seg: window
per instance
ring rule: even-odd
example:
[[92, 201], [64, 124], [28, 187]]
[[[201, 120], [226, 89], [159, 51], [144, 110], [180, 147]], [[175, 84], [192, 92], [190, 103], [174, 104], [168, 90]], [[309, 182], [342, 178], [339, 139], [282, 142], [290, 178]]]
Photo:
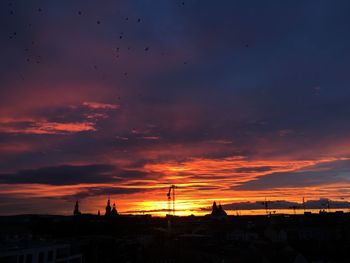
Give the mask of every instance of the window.
[[16, 263], [17, 261], [17, 256], [2, 256], [4, 257], [0, 257], [0, 262], [3, 263]]
[[28, 263], [32, 263], [32, 257], [33, 259], [32, 254], [27, 254], [26, 257], [26, 261], [24, 262]]
[[66, 247], [61, 247], [57, 249], [56, 254], [56, 258], [61, 259], [59, 258], [64, 258], [69, 256], [69, 247], [64, 246]]
[[53, 252], [51, 249], [49, 252], [48, 250], [47, 261], [51, 262], [52, 260], [53, 262]]
[[40, 263], [44, 263], [44, 252], [40, 252], [39, 255], [38, 262]]

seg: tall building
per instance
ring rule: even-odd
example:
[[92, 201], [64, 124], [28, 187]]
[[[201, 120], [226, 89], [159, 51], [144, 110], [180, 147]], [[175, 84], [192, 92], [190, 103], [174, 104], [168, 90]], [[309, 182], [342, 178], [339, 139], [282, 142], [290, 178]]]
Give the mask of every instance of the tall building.
[[111, 213], [110, 198], [108, 197], [107, 205], [105, 209], [106, 213], [105, 211], [105, 216], [110, 216], [111, 214]]
[[80, 215], [81, 213], [79, 209], [79, 201], [76, 201], [74, 210], [73, 215], [76, 216]]
[[222, 207], [220, 203], [218, 207], [215, 201], [213, 203], [211, 217], [217, 219], [223, 219], [227, 217], [227, 214], [226, 212]]
[[114, 202], [113, 207], [111, 213], [111, 215], [115, 216], [119, 214], [118, 213], [116, 209], [116, 205]]

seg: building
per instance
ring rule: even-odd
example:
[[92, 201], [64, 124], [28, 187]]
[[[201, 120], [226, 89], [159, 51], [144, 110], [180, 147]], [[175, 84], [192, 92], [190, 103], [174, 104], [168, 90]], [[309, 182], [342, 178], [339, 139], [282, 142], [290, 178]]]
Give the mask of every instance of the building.
[[108, 198], [107, 203], [105, 210], [106, 210], [105, 215], [106, 217], [115, 216], [119, 215], [119, 214], [116, 208], [116, 205], [117, 204], [113, 203], [113, 208], [111, 208], [110, 202], [110, 198]]
[[215, 219], [223, 219], [227, 218], [227, 214], [225, 210], [222, 207], [220, 203], [218, 207], [216, 203], [214, 200], [212, 208], [211, 217]]
[[10, 248], [6, 250], [0, 252], [0, 262], [3, 263], [65, 263], [82, 263], [82, 254], [79, 252], [75, 252], [75, 249], [69, 244], [50, 244], [52, 245], [44, 244], [34, 244], [32, 243], [30, 247]]
[[116, 209], [116, 205], [114, 202], [113, 207], [111, 213], [112, 216], [114, 216], [118, 215], [118, 213]]
[[79, 203], [77, 200], [75, 206], [73, 213], [74, 217], [75, 216], [81, 215], [81, 213], [79, 209]]
[[110, 199], [108, 196], [107, 206], [106, 204], [105, 213], [106, 218], [107, 217], [111, 215], [111, 208], [110, 203]]

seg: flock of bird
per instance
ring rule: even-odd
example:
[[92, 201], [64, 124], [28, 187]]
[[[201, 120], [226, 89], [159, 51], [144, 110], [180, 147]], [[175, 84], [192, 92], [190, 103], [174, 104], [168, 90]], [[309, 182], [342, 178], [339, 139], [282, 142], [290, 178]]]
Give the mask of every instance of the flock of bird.
[[[34, 56], [29, 54], [31, 50], [28, 46], [23, 50], [28, 54], [24, 60], [28, 63], [32, 62], [38, 64], [40, 64], [42, 57], [41, 55], [36, 55]], [[9, 13], [11, 14], [9, 15], [16, 15], [16, 12], [13, 3], [10, 2], [9, 5], [10, 9]], [[18, 35], [16, 31], [14, 31], [9, 35], [9, 39], [11, 40], [16, 39]], [[43, 13], [45, 11], [40, 7], [39, 7], [35, 10], [39, 13]], [[84, 14], [83, 10], [78, 10], [77, 13], [78, 16], [83, 16]], [[147, 53], [150, 49], [150, 46], [145, 46], [143, 50]], [[122, 31], [119, 36], [119, 40], [121, 40], [124, 38], [124, 34]], [[120, 47], [116, 48], [117, 53], [116, 58], [119, 58]], [[100, 25], [102, 24], [101, 20], [96, 20], [96, 25]], [[137, 18], [136, 22], [140, 23], [142, 22], [141, 18]], [[93, 65], [93, 67], [96, 71], [98, 69], [98, 65]], [[186, 2], [182, 2], [178, 5], [180, 6], [184, 6]], [[127, 50], [131, 51], [131, 46], [127, 46]], [[33, 39], [31, 42], [32, 47], [35, 43]], [[129, 21], [129, 17], [125, 17], [125, 21]], [[30, 28], [32, 25], [30, 22], [28, 25]], [[127, 72], [123, 74], [125, 75], [123, 76], [128, 76]], [[187, 65], [187, 62], [183, 63]]]
[[[25, 58], [25, 62], [29, 63], [40, 64], [43, 58], [42, 55], [37, 55], [37, 48], [35, 48], [36, 43], [33, 39], [31, 42], [31, 46], [24, 49], [25, 53], [26, 53]], [[10, 15], [16, 15], [16, 11], [12, 3], [9, 3], [10, 11], [9, 10]], [[12, 40], [16, 39], [18, 36], [18, 32], [14, 31], [9, 35], [9, 39]], [[115, 58], [117, 59], [120, 57], [121, 51], [120, 45], [115, 48], [116, 53]], [[126, 36], [123, 31], [119, 35], [119, 41], [123, 41]], [[43, 8], [39, 7], [35, 9], [37, 13], [45, 13]], [[84, 16], [85, 12], [81, 10], [77, 10], [76, 13], [79, 16]], [[150, 46], [144, 46], [143, 49], [144, 52], [148, 52], [151, 50]], [[133, 48], [129, 44], [124, 50], [131, 51]], [[137, 23], [142, 23], [142, 19], [139, 17], [134, 20]], [[99, 69], [98, 65], [94, 64], [92, 66], [95, 71]], [[101, 25], [103, 24], [101, 20], [96, 20], [96, 25]], [[185, 2], [179, 2], [178, 5], [180, 7], [185, 6]], [[129, 22], [133, 20], [126, 16], [124, 20]], [[124, 72], [122, 76], [126, 77], [128, 76], [128, 72]], [[182, 64], [186, 65], [189, 63], [185, 60]], [[32, 23], [28, 23], [28, 27], [32, 27]], [[164, 56], [166, 52], [161, 52], [161, 55]], [[247, 43], [244, 47], [248, 47]], [[22, 80], [23, 78], [22, 74], [21, 76]]]

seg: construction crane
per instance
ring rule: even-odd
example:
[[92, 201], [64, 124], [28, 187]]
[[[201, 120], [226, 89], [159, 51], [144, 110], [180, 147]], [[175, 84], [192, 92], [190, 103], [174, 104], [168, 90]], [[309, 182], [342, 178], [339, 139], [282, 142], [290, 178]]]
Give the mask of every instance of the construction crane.
[[266, 200], [266, 197], [265, 200], [265, 201], [261, 203], [261, 204], [265, 206], [266, 215], [270, 214], [269, 213], [269, 201]]
[[[174, 185], [171, 185], [169, 188], [167, 195], [168, 199], [168, 211], [170, 215], [171, 213], [172, 211], [172, 215], [175, 216], [175, 188], [178, 188]], [[171, 209], [171, 205], [172, 203], [172, 207]]]

